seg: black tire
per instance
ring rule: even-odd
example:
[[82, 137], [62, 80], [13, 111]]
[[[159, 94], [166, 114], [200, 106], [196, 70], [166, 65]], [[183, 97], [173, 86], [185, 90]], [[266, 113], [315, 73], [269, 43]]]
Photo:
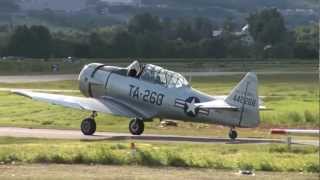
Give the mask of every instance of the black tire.
[[129, 130], [131, 134], [136, 135], [141, 135], [143, 133], [144, 129], [144, 124], [143, 120], [136, 118], [134, 119], [132, 119], [129, 124]]
[[234, 130], [230, 130], [229, 133], [229, 137], [231, 140], [235, 140], [237, 137], [238, 136], [237, 131]]
[[83, 120], [81, 124], [81, 130], [84, 135], [93, 135], [95, 133], [96, 129], [96, 123], [94, 119], [90, 118], [87, 118]]

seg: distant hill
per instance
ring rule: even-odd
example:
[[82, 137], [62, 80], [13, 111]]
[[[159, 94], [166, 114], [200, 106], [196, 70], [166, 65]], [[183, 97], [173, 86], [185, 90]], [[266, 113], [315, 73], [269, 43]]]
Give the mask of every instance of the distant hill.
[[88, 28], [126, 22], [132, 16], [139, 13], [149, 12], [162, 18], [174, 18], [204, 16], [208, 18], [216, 24], [220, 24], [224, 22], [226, 18], [232, 19], [237, 25], [243, 25], [246, 21], [246, 17], [251, 13], [264, 8], [278, 8], [285, 17], [288, 27], [294, 27], [303, 24], [308, 24], [312, 22], [317, 22], [319, 18], [320, 8], [320, 4], [319, 0], [0, 0], [0, 24], [17, 23], [35, 24], [39, 23], [62, 27], [67, 26], [74, 28], [81, 27], [86, 27]]
[[319, 18], [320, 6], [319, 0], [141, 0], [144, 6], [156, 8], [149, 11], [157, 13], [157, 8], [154, 7], [162, 8], [162, 12], [167, 10], [167, 13], [163, 13], [162, 15], [166, 14], [176, 16], [195, 16], [199, 15], [208, 17], [215, 20], [220, 21], [226, 18], [226, 17], [230, 17], [236, 20], [236, 22], [243, 22], [248, 15], [248, 14], [259, 10], [265, 8], [278, 8], [284, 15], [288, 17], [291, 22], [288, 23], [292, 24], [296, 24], [292, 18], [299, 16], [298, 19], [302, 19], [306, 21], [307, 24], [310, 21], [315, 21]]
[[28, 10], [37, 10], [50, 9], [54, 10], [71, 11], [78, 11], [85, 8], [86, 6], [86, 0], [20, 0], [18, 4], [20, 5], [21, 9]]

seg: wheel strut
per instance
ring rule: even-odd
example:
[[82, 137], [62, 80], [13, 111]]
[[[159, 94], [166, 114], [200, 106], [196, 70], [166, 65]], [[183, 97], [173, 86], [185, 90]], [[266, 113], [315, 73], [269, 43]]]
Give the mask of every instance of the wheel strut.
[[98, 116], [98, 113], [96, 111], [92, 111], [92, 115], [91, 113], [90, 118], [94, 119], [94, 118]]

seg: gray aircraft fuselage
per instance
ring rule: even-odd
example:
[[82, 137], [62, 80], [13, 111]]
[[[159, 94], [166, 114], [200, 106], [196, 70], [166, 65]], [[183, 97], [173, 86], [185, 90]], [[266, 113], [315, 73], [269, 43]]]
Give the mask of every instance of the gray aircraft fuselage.
[[226, 111], [222, 109], [214, 109], [196, 108], [192, 107], [194, 103], [205, 102], [215, 100], [215, 97], [201, 92], [194, 89], [189, 86], [183, 86], [178, 88], [172, 87], [170, 88], [163, 85], [146, 81], [140, 78], [127, 76], [123, 69], [117, 67], [107, 66], [100, 64], [91, 64], [84, 67], [79, 76], [80, 89], [84, 96], [100, 99], [109, 98], [113, 98], [123, 105], [129, 107], [140, 114], [142, 119], [163, 118], [174, 119], [178, 120], [209, 123], [238, 127], [255, 127], [259, 124], [246, 121], [241, 121], [239, 117], [241, 115], [236, 111]]

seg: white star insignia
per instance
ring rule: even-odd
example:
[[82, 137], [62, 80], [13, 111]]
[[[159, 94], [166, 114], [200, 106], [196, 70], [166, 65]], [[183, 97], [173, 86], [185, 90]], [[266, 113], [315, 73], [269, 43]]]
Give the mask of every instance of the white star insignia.
[[188, 102], [186, 102], [187, 108], [186, 112], [189, 113], [190, 112], [194, 115], [197, 113], [195, 111], [197, 107], [195, 104], [195, 99], [194, 97], [190, 103]]

